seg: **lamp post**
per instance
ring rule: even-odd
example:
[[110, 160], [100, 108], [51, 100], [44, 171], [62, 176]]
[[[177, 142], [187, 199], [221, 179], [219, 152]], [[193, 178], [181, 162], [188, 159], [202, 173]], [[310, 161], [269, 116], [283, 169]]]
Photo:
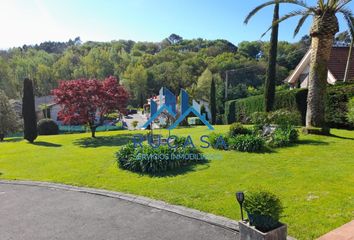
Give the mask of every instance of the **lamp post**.
[[241, 191], [237, 192], [236, 193], [236, 198], [240, 206], [241, 216], [242, 221], [244, 220], [243, 216], [243, 212], [242, 205], [244, 201], [244, 193]]

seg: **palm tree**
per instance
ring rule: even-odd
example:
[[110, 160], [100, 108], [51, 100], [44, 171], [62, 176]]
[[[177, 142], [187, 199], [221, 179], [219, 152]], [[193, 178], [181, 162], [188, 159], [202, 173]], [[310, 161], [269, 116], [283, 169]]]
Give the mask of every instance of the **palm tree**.
[[[350, 29], [353, 29], [353, 12], [345, 6], [353, 0], [317, 0], [317, 4], [314, 6], [308, 6], [304, 1], [298, 0], [273, 0], [262, 4], [257, 7], [250, 12], [245, 21], [247, 21], [255, 15], [260, 10], [268, 6], [276, 4], [292, 4], [301, 7], [301, 9], [286, 14], [277, 21], [273, 23], [273, 25], [278, 24], [290, 18], [297, 16], [301, 16], [294, 32], [295, 37], [308, 17], [313, 16], [313, 22], [310, 30], [311, 42], [311, 54], [309, 80], [307, 103], [306, 123], [306, 127], [325, 127], [325, 106], [324, 102], [327, 84], [328, 64], [335, 35], [339, 29], [337, 14], [342, 14]], [[272, 28], [271, 26], [268, 31]]]
[[[267, 113], [273, 110], [274, 101], [275, 97], [275, 89], [276, 67], [277, 55], [278, 37], [278, 33], [279, 25], [277, 24], [273, 24], [272, 27], [270, 42], [269, 55], [268, 65], [265, 82], [264, 91], [264, 109]], [[273, 19], [272, 23], [275, 23], [279, 20], [279, 4], [275, 4], [273, 14]], [[246, 19], [244, 23], [247, 24], [249, 19]]]

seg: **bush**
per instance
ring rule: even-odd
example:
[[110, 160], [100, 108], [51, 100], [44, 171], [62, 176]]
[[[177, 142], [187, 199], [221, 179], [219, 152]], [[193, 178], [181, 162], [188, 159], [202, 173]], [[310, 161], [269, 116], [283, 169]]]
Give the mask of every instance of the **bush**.
[[269, 125], [270, 123], [267, 112], [254, 112], [251, 116], [251, 121], [255, 126], [256, 129], [262, 129], [264, 125]]
[[347, 119], [348, 113], [348, 103], [350, 99], [354, 96], [354, 84], [345, 84], [333, 86], [328, 88], [325, 106], [326, 106], [326, 120], [328, 127], [337, 128], [349, 128], [349, 129], [354, 127], [354, 123], [352, 123]]
[[37, 127], [39, 135], [57, 135], [59, 132], [59, 128], [57, 124], [51, 119], [41, 119], [39, 122], [38, 120]]
[[[209, 139], [210, 143], [213, 148], [223, 150], [227, 150], [228, 148], [228, 142], [229, 138], [228, 137], [221, 134], [213, 133], [209, 135]], [[222, 144], [222, 142], [223, 140], [225, 144]], [[225, 146], [226, 144], [226, 148]]]
[[[234, 122], [246, 122], [248, 123], [251, 119], [251, 115], [255, 112], [262, 112], [264, 109], [264, 100], [263, 95], [259, 95], [241, 99], [228, 101], [225, 105], [225, 120], [227, 120], [227, 123], [230, 124]], [[301, 121], [304, 125], [306, 116], [307, 98], [307, 89], [297, 89], [291, 90], [277, 91], [275, 97], [274, 110], [282, 109], [286, 109], [292, 112], [296, 111], [300, 113], [301, 117]]]
[[354, 123], [354, 98], [351, 98], [349, 102], [348, 101], [348, 105], [347, 109], [348, 109], [347, 117], [350, 123], [351, 122], [353, 125]]
[[269, 121], [271, 124], [275, 124], [281, 126], [287, 126], [292, 125], [294, 126], [299, 125], [301, 124], [300, 115], [297, 111], [294, 111], [292, 112], [285, 109], [279, 109], [279, 110], [272, 112], [269, 113]]
[[119, 150], [116, 155], [118, 164], [120, 168], [136, 172], [154, 174], [160, 173], [180, 168], [184, 166], [190, 165], [203, 162], [206, 160], [199, 150], [190, 147], [184, 148], [180, 147], [174, 148], [170, 148], [166, 145], [162, 145], [158, 148], [154, 148], [149, 145], [144, 145], [141, 147], [134, 148], [134, 144], [130, 143]]
[[300, 114], [296, 111], [292, 112], [285, 109], [279, 109], [279, 110], [272, 112], [268, 113], [264, 112], [256, 112], [251, 115], [251, 120], [253, 124], [259, 128], [261, 128], [264, 126], [272, 124], [283, 126], [299, 125], [301, 121], [300, 118]]
[[244, 152], [257, 152], [261, 151], [264, 147], [264, 141], [261, 137], [252, 135], [238, 135], [234, 137], [233, 137], [228, 140], [230, 150], [231, 149], [236, 150]]
[[292, 126], [286, 126], [284, 127], [280, 127], [276, 128], [274, 132], [271, 134], [270, 139], [268, 143], [270, 147], [281, 147], [290, 145], [292, 143], [296, 142], [298, 139], [298, 131]]
[[252, 134], [252, 131], [250, 129], [246, 128], [240, 123], [234, 123], [230, 125], [229, 131], [229, 135], [230, 137], [242, 134], [243, 135]]
[[259, 191], [257, 192], [250, 192], [245, 194], [244, 207], [247, 213], [248, 217], [250, 221], [250, 225], [255, 226], [259, 231], [266, 232], [271, 230], [277, 228], [280, 224], [279, 220], [283, 211], [282, 205], [278, 197], [271, 193], [263, 191]]

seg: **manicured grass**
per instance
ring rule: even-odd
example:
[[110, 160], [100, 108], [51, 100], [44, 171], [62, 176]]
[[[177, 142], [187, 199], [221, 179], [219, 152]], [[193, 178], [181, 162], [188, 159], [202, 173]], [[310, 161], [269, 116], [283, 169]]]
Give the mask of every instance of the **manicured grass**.
[[[349, 221], [354, 218], [354, 131], [338, 130], [331, 130], [334, 135], [330, 137], [320, 136], [300, 136], [300, 144], [266, 153], [244, 153], [229, 151], [220, 151], [211, 149], [203, 150], [207, 153], [220, 154], [221, 159], [211, 161], [207, 164], [162, 176], [153, 177], [129, 172], [117, 168], [115, 153], [135, 132], [123, 131], [98, 133], [99, 138], [95, 140], [90, 139], [88, 133], [56, 136], [40, 136], [34, 145], [18, 139], [8, 139], [0, 145], [0, 179], [21, 179], [56, 182], [82, 186], [108, 189], [142, 195], [236, 219], [240, 217], [234, 194], [238, 190], [244, 190], [267, 189], [279, 195], [285, 207], [285, 215], [281, 220], [289, 225], [289, 234], [300, 239], [313, 239]], [[209, 133], [205, 127], [176, 129], [171, 134], [180, 135], [192, 134], [195, 141], [200, 135]], [[215, 131], [226, 132], [229, 126], [217, 126]], [[156, 129], [155, 134], [161, 133]]]

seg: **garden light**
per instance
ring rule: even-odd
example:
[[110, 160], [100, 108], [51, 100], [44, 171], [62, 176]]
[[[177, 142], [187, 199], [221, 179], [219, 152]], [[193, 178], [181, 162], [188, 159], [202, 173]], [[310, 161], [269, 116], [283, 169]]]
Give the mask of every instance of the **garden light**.
[[244, 220], [243, 215], [242, 205], [244, 201], [244, 193], [241, 191], [237, 192], [236, 193], [236, 198], [240, 206], [241, 213], [241, 217], [242, 221]]

